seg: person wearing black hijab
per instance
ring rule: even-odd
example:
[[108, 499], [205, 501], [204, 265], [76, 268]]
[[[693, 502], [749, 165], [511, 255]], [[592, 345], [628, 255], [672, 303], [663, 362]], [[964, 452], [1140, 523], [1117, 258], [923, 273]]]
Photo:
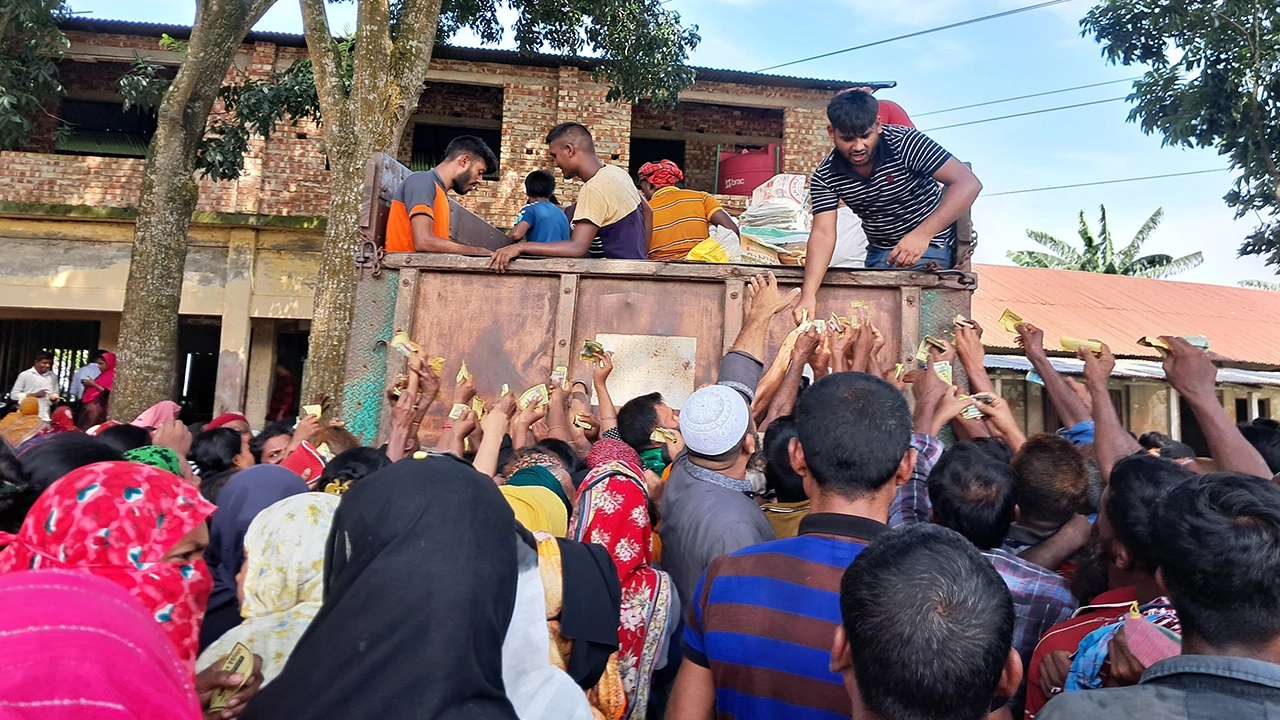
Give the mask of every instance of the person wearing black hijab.
[[279, 676], [248, 705], [242, 720], [410, 720], [517, 720], [517, 715], [504, 689], [502, 649], [516, 603], [518, 566], [514, 514], [493, 481], [451, 455], [432, 455], [422, 460], [406, 459], [366, 477], [342, 495], [326, 550], [324, 604]]

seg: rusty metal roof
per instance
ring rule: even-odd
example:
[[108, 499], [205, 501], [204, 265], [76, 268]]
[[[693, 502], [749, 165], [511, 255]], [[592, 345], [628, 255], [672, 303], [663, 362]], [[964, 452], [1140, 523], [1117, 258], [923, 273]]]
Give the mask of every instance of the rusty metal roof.
[[[573, 66], [592, 71], [599, 65], [598, 59], [582, 56], [569, 56], [539, 53], [521, 53], [517, 51], [436, 44], [432, 58], [514, 65], [545, 67]], [[869, 87], [876, 90], [895, 87], [897, 81], [849, 81], [798, 77], [699, 67], [694, 67], [697, 79], [702, 81], [821, 90], [834, 92], [854, 87]], [[166, 34], [178, 39], [189, 39], [191, 26], [153, 23], [75, 16], [61, 23], [62, 29], [96, 33], [155, 36]], [[305, 37], [300, 34], [252, 31], [246, 36], [245, 43], [265, 42], [288, 47], [306, 47]]]
[[1017, 348], [1013, 336], [998, 325], [997, 320], [1006, 308], [1044, 330], [1046, 349], [1058, 349], [1059, 336], [1106, 341], [1118, 357], [1159, 358], [1156, 350], [1136, 344], [1136, 340], [1145, 335], [1203, 335], [1210, 338], [1212, 351], [1242, 366], [1280, 368], [1280, 292], [1165, 280], [1157, 280], [1091, 273], [1010, 266], [975, 265], [979, 280], [971, 311], [984, 329], [984, 345], [995, 351]]

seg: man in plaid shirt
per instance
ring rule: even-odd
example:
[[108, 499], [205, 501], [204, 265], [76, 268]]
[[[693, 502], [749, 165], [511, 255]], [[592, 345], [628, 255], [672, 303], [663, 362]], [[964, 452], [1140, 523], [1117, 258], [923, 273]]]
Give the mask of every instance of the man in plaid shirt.
[[[892, 510], [890, 525], [895, 526], [932, 521], [954, 529], [975, 544], [1002, 576], [1012, 595], [1016, 613], [1013, 646], [1020, 654], [1026, 668], [1040, 637], [1054, 625], [1069, 618], [1078, 605], [1062, 578], [1003, 549], [1001, 545], [1013, 521], [1016, 502], [1016, 477], [1010, 465], [996, 460], [971, 443], [961, 443], [944, 452], [938, 439], [917, 433], [911, 441], [917, 452], [917, 461], [911, 479], [899, 489], [898, 501]], [[1021, 717], [1026, 684], [1009, 703], [1014, 717]]]

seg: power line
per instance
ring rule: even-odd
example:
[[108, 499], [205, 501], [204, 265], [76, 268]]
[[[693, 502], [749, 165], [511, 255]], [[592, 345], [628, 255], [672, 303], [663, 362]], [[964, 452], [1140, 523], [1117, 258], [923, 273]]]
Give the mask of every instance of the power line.
[[1004, 103], [1025, 99], [1040, 97], [1068, 92], [1085, 89], [1121, 83], [1126, 83], [1138, 79], [1137, 77], [1096, 83], [1013, 97], [956, 107], [923, 113], [913, 113], [913, 117], [921, 117]]
[[984, 198], [1065, 189], [1103, 185], [1141, 181], [1166, 178], [1186, 176], [1226, 171], [1226, 168], [1213, 169], [1146, 176], [1075, 184], [1025, 189], [1020, 190], [981, 194], [978, 198]]
[[755, 72], [764, 72], [858, 50], [955, 28], [985, 21], [1004, 17], [1072, 1], [1073, 0], [1047, 0], [1047, 1], [1032, 5], [928, 29], [860, 45], [797, 60], [764, 68]]
[[1007, 115], [936, 127], [925, 129], [920, 132], [929, 132], [1002, 120], [1046, 113], [1125, 100], [1125, 97], [1107, 99], [1055, 107]]

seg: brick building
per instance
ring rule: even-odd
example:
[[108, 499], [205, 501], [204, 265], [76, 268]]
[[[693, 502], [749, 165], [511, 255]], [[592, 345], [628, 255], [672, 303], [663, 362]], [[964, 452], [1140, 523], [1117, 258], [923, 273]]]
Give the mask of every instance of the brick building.
[[[115, 347], [131, 248], [133, 216], [154, 121], [136, 112], [124, 112], [116, 83], [137, 55], [149, 57], [171, 74], [183, 56], [160, 47], [161, 34], [186, 38], [187, 28], [101, 20], [72, 20], [64, 26], [71, 44], [59, 67], [66, 93], [57, 116], [39, 117], [28, 147], [0, 154], [0, 174], [7, 189], [0, 201], [0, 236], [13, 259], [0, 268], [0, 383], [26, 365], [34, 346], [68, 348], [64, 366], [76, 365], [87, 349]], [[397, 149], [400, 161], [422, 170], [439, 160], [449, 140], [461, 134], [479, 135], [499, 154], [501, 168], [461, 202], [497, 227], [508, 227], [524, 201], [523, 179], [532, 169], [552, 169], [543, 144], [546, 131], [559, 122], [579, 121], [591, 128], [603, 159], [633, 171], [643, 162], [668, 157], [685, 167], [688, 187], [713, 191], [719, 154], [781, 144], [781, 171], [808, 174], [829, 148], [823, 109], [831, 95], [856, 84], [698, 68], [696, 82], [675, 108], [657, 113], [647, 104], [606, 102], [607, 86], [594, 82], [590, 60], [438, 45], [420, 102]], [[235, 181], [200, 180], [200, 197], [191, 231], [182, 306], [181, 374], [174, 389], [199, 415], [243, 406], [256, 424], [262, 417], [274, 366], [279, 363], [300, 374], [328, 197], [326, 163], [319, 129], [309, 122], [279, 125], [267, 141], [252, 140], [243, 175]], [[302, 35], [251, 33], [238, 53], [227, 80], [265, 77], [307, 56]], [[741, 211], [745, 197], [721, 196], [728, 210]], [[562, 203], [576, 196], [576, 181], [559, 189]], [[888, 88], [893, 83], [855, 83]]]

